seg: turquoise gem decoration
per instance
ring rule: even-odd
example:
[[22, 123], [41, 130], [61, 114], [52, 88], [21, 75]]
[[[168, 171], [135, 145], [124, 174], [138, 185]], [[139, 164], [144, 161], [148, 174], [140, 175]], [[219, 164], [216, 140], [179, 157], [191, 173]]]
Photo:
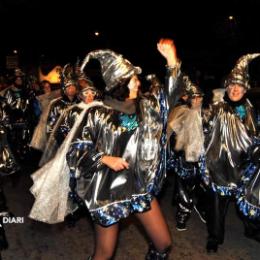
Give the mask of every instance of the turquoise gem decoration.
[[246, 111], [247, 113], [245, 106], [244, 105], [240, 105], [240, 106], [235, 107], [235, 112], [239, 117], [242, 121], [246, 116]]
[[136, 129], [138, 127], [138, 123], [136, 114], [129, 115], [127, 114], [120, 114], [119, 116], [120, 126], [125, 128], [129, 131]]

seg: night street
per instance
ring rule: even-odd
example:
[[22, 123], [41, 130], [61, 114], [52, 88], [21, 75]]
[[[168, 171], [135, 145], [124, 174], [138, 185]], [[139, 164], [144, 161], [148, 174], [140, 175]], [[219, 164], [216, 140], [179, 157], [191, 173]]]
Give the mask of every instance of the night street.
[[[6, 224], [6, 234], [9, 241], [9, 249], [2, 252], [2, 256], [3, 260], [11, 260], [15, 259], [24, 260], [57, 260], [61, 259], [67, 260], [71, 259], [86, 260], [88, 255], [90, 255], [94, 246], [92, 225], [88, 218], [79, 220], [74, 228], [68, 228], [64, 223], [51, 225], [33, 221], [27, 217], [33, 202], [33, 197], [28, 190], [32, 184], [30, 177], [30, 170], [26, 170], [19, 179], [12, 175], [14, 181], [6, 180], [5, 191], [10, 211], [17, 217], [24, 217], [24, 224], [16, 223]], [[207, 233], [205, 224], [201, 222], [197, 214], [194, 212], [188, 224], [188, 230], [181, 232], [176, 231], [174, 218], [175, 208], [171, 204], [173, 179], [170, 175], [165, 185], [165, 191], [160, 200], [170, 228], [173, 240], [173, 248], [171, 252], [170, 259], [201, 260], [207, 259], [238, 260], [258, 260], [260, 253], [259, 243], [244, 237], [242, 224], [235, 214], [234, 204], [230, 205], [227, 218], [226, 229], [225, 243], [219, 247], [218, 253], [214, 255], [208, 255], [205, 250], [206, 238]], [[135, 260], [144, 259], [147, 249], [148, 244], [144, 236], [144, 232], [134, 217], [122, 222], [118, 246], [115, 257], [116, 260], [124, 260], [122, 259]]]

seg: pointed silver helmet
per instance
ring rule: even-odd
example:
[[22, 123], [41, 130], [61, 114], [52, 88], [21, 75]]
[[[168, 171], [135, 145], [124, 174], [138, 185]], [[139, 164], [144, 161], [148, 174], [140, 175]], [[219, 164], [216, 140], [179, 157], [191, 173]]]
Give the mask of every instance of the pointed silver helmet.
[[89, 61], [91, 59], [97, 59], [99, 62], [101, 66], [101, 70], [102, 76], [106, 85], [105, 90], [106, 91], [110, 91], [115, 88], [118, 84], [120, 82], [125, 79], [127, 79], [136, 74], [140, 74], [142, 71], [140, 67], [136, 67], [131, 64], [127, 59], [123, 58], [123, 56], [114, 52], [114, 51], [107, 49], [103, 50], [96, 50], [88, 53], [83, 62], [81, 67], [81, 71], [84, 71], [84, 69], [86, 65]]
[[250, 89], [249, 78], [248, 67], [250, 62], [254, 59], [260, 56], [260, 53], [256, 53], [252, 54], [248, 54], [244, 55], [238, 59], [235, 66], [227, 77], [224, 83], [224, 87], [228, 87], [231, 84], [238, 84], [242, 86], [246, 89]]

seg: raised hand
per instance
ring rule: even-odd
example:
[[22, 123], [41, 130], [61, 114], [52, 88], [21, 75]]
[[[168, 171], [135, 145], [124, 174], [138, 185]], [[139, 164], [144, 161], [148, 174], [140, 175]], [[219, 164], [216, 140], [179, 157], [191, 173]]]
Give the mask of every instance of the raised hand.
[[160, 52], [162, 56], [166, 58], [167, 62], [167, 65], [172, 67], [176, 66], [177, 62], [178, 62], [177, 53], [176, 47], [173, 40], [168, 38], [162, 38], [157, 44], [157, 48], [159, 52]]

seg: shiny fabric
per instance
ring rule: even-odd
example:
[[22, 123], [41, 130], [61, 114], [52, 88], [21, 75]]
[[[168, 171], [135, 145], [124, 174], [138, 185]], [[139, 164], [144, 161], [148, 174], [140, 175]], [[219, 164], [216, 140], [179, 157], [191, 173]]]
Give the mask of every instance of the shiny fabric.
[[[138, 125], [135, 129], [129, 130], [119, 124], [119, 118], [120, 112], [106, 106], [101, 102], [94, 101], [88, 108], [84, 109], [53, 159], [32, 175], [34, 183], [31, 190], [35, 197], [35, 201], [30, 213], [30, 218], [48, 223], [57, 223], [63, 221], [65, 216], [76, 206], [69, 202], [78, 198], [85, 200], [94, 220], [105, 225], [109, 225], [118, 221], [123, 217], [127, 217], [132, 212], [141, 212], [150, 208], [150, 200], [159, 192], [165, 176], [166, 156], [165, 152], [166, 138], [167, 106], [164, 93], [160, 91], [157, 95], [141, 99], [139, 104], [140, 116], [138, 115]], [[104, 153], [116, 155], [122, 155], [130, 164], [130, 169], [115, 174], [99, 162]], [[172, 95], [171, 90], [175, 90], [175, 87], [169, 84], [167, 93]], [[119, 207], [122, 214], [112, 214], [114, 208], [117, 213]], [[179, 72], [172, 72], [175, 74], [168, 75], [173, 79]], [[168, 82], [175, 83], [176, 79]], [[126, 145], [121, 144], [121, 139]], [[67, 156], [68, 166], [65, 161]]]
[[49, 114], [47, 120], [47, 133], [50, 134], [53, 130], [54, 127], [63, 111], [64, 111], [71, 106], [75, 104], [79, 103], [79, 100], [75, 97], [72, 101], [68, 99], [68, 97], [64, 95], [65, 96], [60, 97], [56, 99], [51, 102], [51, 106], [49, 112]]
[[27, 152], [28, 152], [34, 126], [36, 119], [33, 106], [34, 101], [35, 97], [33, 92], [23, 86], [22, 89], [12, 86], [5, 91], [4, 95], [7, 104], [10, 109], [10, 120], [12, 127], [10, 131], [11, 132], [9, 141], [11, 147], [13, 151], [16, 155], [17, 159], [23, 159]]
[[254, 59], [260, 56], [260, 53], [255, 53], [253, 54], [247, 54], [240, 57], [235, 66], [230, 73], [224, 83], [225, 88], [226, 87], [231, 84], [238, 84], [245, 87], [246, 89], [250, 89], [249, 79], [248, 68], [250, 62]]
[[[35, 196], [35, 201], [29, 215], [29, 217], [33, 219], [51, 224], [58, 223], [64, 221], [65, 216], [73, 211], [73, 208], [69, 202], [68, 198], [69, 188], [69, 183], [70, 179], [68, 166], [66, 162], [66, 155], [69, 148], [72, 140], [81, 122], [83, 117], [86, 112], [87, 108], [85, 108], [80, 116], [78, 120], [55, 155], [52, 160], [47, 163], [41, 168], [31, 175], [31, 177], [33, 180], [33, 185], [30, 189], [31, 193]], [[90, 104], [88, 108], [92, 105], [101, 105], [97, 102], [93, 102], [93, 104]]]
[[[153, 96], [140, 100], [139, 107], [141, 112], [137, 122], [131, 123], [131, 127], [126, 126], [124, 121], [119, 119], [127, 116], [121, 112], [114, 110], [108, 107], [98, 107], [90, 109], [86, 115], [80, 128], [84, 130], [78, 133], [67, 156], [68, 164], [71, 170], [71, 179], [84, 174], [86, 185], [85, 195], [81, 195], [85, 202], [94, 220], [105, 226], [113, 224], [123, 217], [127, 217], [132, 212], [142, 212], [150, 208], [150, 203], [145, 202], [151, 200], [153, 195], [158, 193], [161, 187], [163, 178], [156, 176], [166, 174], [162, 171], [158, 172], [157, 170], [161, 161], [160, 144], [162, 136], [162, 120], [160, 116], [160, 105], [157, 100]], [[100, 160], [103, 154], [123, 157], [130, 164], [129, 168], [119, 172], [115, 172], [101, 164]], [[136, 200], [141, 202], [136, 205]], [[73, 188], [77, 192], [75, 185]]]
[[232, 195], [237, 193], [239, 184], [243, 175], [243, 164], [247, 157], [249, 150], [252, 145], [252, 138], [256, 133], [256, 129], [253, 117], [252, 107], [247, 100], [244, 105], [246, 110], [246, 117], [242, 120], [236, 112], [235, 109], [226, 102], [221, 102], [211, 107], [211, 118], [208, 123], [210, 129], [206, 139], [206, 166], [207, 168], [203, 175], [205, 182], [222, 195]]
[[82, 103], [72, 105], [63, 111], [55, 125], [53, 130], [48, 139], [49, 140], [45, 142], [44, 146], [45, 148], [39, 164], [40, 167], [44, 165], [46, 163], [51, 159], [52, 159], [71, 129], [78, 118], [83, 109], [88, 106], [88, 105], [83, 102], [80, 102]]
[[251, 219], [260, 219], [260, 154], [260, 138], [255, 138], [254, 143], [255, 147], [252, 150], [250, 156], [250, 163], [246, 169], [242, 180], [243, 184], [237, 197], [238, 199], [237, 203], [239, 208], [243, 215]]
[[4, 99], [2, 97], [0, 100], [0, 176], [3, 176], [11, 174], [17, 172], [20, 168], [20, 167], [15, 158], [12, 152], [7, 138], [7, 134], [11, 127], [10, 122], [7, 104], [6, 104]]
[[136, 67], [131, 64], [127, 59], [123, 58], [123, 56], [114, 52], [114, 51], [107, 49], [109, 50], [96, 50], [88, 53], [83, 62], [81, 66], [81, 70], [82, 72], [90, 59], [96, 59], [100, 62], [101, 68], [102, 76], [105, 82], [106, 87], [105, 88], [106, 91], [110, 91], [121, 81], [129, 78], [135, 74], [140, 74], [142, 71], [140, 67]]

